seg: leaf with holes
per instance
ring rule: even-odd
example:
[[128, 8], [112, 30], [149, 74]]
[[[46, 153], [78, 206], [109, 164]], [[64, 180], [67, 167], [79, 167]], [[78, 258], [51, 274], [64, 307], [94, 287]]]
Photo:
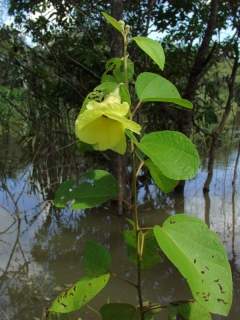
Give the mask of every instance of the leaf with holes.
[[162, 191], [166, 193], [168, 193], [174, 190], [178, 183], [178, 181], [174, 180], [168, 178], [164, 175], [162, 173], [154, 164], [150, 159], [149, 159], [145, 161], [145, 164], [149, 171], [154, 182], [160, 189]]
[[[158, 245], [152, 231], [149, 231], [145, 233], [145, 235], [144, 246], [141, 265], [142, 269], [148, 269], [154, 266], [162, 261], [159, 250]], [[136, 256], [137, 252], [136, 245], [136, 232], [133, 230], [126, 230], [123, 232], [124, 242], [126, 243], [129, 260], [135, 264], [137, 264], [137, 260]]]
[[56, 207], [60, 208], [64, 208], [70, 202], [73, 209], [81, 209], [92, 208], [112, 199], [115, 199], [117, 196], [118, 189], [116, 180], [111, 174], [106, 171], [102, 170], [91, 170], [81, 177], [79, 185], [72, 181], [67, 181], [61, 184], [57, 191], [55, 195], [54, 203]]
[[106, 13], [107, 12], [102, 12], [102, 14], [108, 23], [112, 25], [115, 29], [121, 33], [125, 32], [124, 31], [124, 23], [123, 21], [119, 21], [114, 18]]
[[102, 320], [139, 320], [139, 314], [137, 310], [133, 305], [122, 303], [110, 303], [102, 306], [101, 310], [100, 308], [100, 313], [102, 317]]
[[152, 73], [148, 72], [145, 72], [140, 74], [137, 78], [135, 86], [136, 92], [138, 97], [141, 102], [166, 102], [175, 104], [188, 109], [192, 109], [192, 103], [186, 99], [182, 99], [176, 87], [168, 80], [157, 74]]
[[90, 240], [86, 243], [83, 254], [83, 261], [85, 274], [89, 276], [96, 276], [101, 275], [110, 271], [111, 261], [111, 256], [108, 250], [100, 244], [94, 241]]
[[206, 311], [222, 315], [228, 315], [232, 301], [232, 279], [231, 270], [225, 250], [217, 235], [208, 228], [206, 224], [197, 218], [188, 216], [184, 214], [177, 214], [179, 215], [169, 217], [164, 223], [162, 227], [158, 226], [154, 226], [154, 233], [159, 246], [168, 258], [177, 268], [186, 279], [191, 290], [194, 298]]
[[106, 285], [108, 283], [110, 276], [109, 274], [105, 274], [97, 277], [85, 277], [80, 280], [71, 288], [57, 297], [49, 309], [50, 312], [61, 313], [67, 313], [75, 311], [80, 309], [96, 296]]
[[147, 156], [148, 156], [160, 172], [164, 174], [168, 178], [174, 180], [184, 180], [189, 179], [195, 176], [199, 167], [200, 163], [199, 155], [195, 146], [190, 139], [183, 134], [179, 132], [166, 130], [166, 131], [154, 132], [144, 135], [137, 147]]
[[133, 39], [140, 48], [156, 63], [161, 70], [165, 69], [164, 68], [165, 61], [165, 57], [163, 49], [161, 45], [158, 41], [151, 39], [147, 37], [137, 36], [138, 37], [134, 37]]

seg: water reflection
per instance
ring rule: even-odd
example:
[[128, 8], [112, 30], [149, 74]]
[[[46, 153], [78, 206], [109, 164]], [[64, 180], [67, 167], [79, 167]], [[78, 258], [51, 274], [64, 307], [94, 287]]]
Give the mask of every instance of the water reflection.
[[[59, 156], [59, 145], [44, 159], [39, 155], [43, 153], [30, 152], [31, 157], [27, 159], [26, 154], [23, 149], [13, 154], [10, 147], [9, 153], [10, 159], [16, 163], [10, 166], [2, 147], [1, 162], [2, 176], [0, 185], [0, 318], [24, 320], [33, 319], [44, 319], [45, 309], [58, 292], [68, 286], [82, 275], [82, 252], [86, 239], [92, 238], [107, 246], [111, 251], [113, 258], [113, 269], [117, 271], [118, 275], [94, 302], [92, 306], [97, 308], [107, 300], [137, 303], [134, 289], [121, 280], [123, 276], [130, 280], [134, 279], [135, 274], [133, 266], [128, 262], [121, 235], [121, 231], [127, 227], [124, 219], [116, 216], [115, 210], [107, 206], [99, 210], [93, 210], [86, 213], [67, 210], [55, 211], [49, 200], [59, 182], [85, 169], [85, 164], [79, 155], [66, 151], [65, 156]], [[214, 172], [209, 195], [204, 194], [202, 190], [207, 173], [204, 168], [195, 179], [186, 184], [184, 195], [174, 194], [165, 197], [152, 185], [143, 179], [139, 187], [139, 200], [141, 211], [141, 219], [145, 225], [161, 223], [168, 215], [177, 212], [184, 212], [195, 215], [204, 220], [220, 235], [227, 249], [233, 272], [235, 289], [234, 304], [230, 316], [226, 319], [239, 320], [240, 276], [240, 222], [239, 189], [240, 179], [238, 162], [236, 170], [237, 147], [232, 149], [229, 153], [220, 150], [214, 168]], [[144, 272], [144, 297], [155, 302], [165, 303], [190, 297], [190, 293], [184, 281], [173, 267], [165, 260], [163, 264], [156, 266], [153, 270]], [[87, 309], [83, 315], [84, 319], [97, 319], [91, 310]], [[161, 319], [166, 319], [166, 315], [162, 312]], [[13, 149], [18, 146], [13, 142]], [[71, 319], [65, 316], [60, 319]]]

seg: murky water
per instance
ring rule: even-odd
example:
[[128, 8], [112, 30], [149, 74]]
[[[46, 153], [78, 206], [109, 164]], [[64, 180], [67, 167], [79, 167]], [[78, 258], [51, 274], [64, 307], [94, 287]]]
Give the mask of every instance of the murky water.
[[[43, 163], [36, 169], [36, 164], [23, 160], [24, 151], [12, 142], [10, 147], [1, 149], [1, 172], [5, 173], [0, 183], [0, 320], [16, 320], [43, 319], [44, 311], [54, 297], [63, 289], [82, 276], [82, 253], [85, 241], [91, 238], [99, 241], [110, 249], [113, 259], [113, 269], [118, 275], [90, 305], [96, 309], [107, 301], [136, 303], [136, 290], [124, 282], [121, 278], [133, 279], [135, 272], [134, 267], [128, 262], [121, 234], [122, 230], [128, 226], [125, 219], [116, 216], [115, 210], [107, 207], [86, 212], [56, 211], [47, 199], [51, 193], [51, 189], [56, 183], [53, 178], [59, 171], [57, 160], [53, 158], [51, 162]], [[215, 164], [214, 173], [209, 197], [205, 197], [202, 191], [203, 184], [206, 177], [206, 172], [203, 168], [194, 180], [188, 182], [185, 187], [184, 196], [177, 195], [163, 196], [152, 185], [142, 186], [139, 191], [139, 199], [142, 222], [147, 225], [161, 223], [168, 215], [178, 212], [185, 212], [199, 217], [207, 222], [220, 236], [227, 250], [232, 268], [234, 279], [234, 301], [231, 313], [226, 319], [239, 320], [240, 308], [240, 174], [236, 177], [234, 193], [232, 185], [233, 173], [236, 156], [236, 148], [220, 149]], [[171, 301], [181, 300], [190, 297], [190, 293], [184, 281], [178, 273], [167, 261], [144, 273], [143, 285], [144, 299], [165, 304]], [[87, 307], [82, 315], [85, 320], [97, 319], [97, 315]], [[72, 168], [69, 159], [67, 159], [68, 167], [68, 176]], [[165, 320], [167, 315], [162, 312], [159, 319]], [[64, 177], [64, 166], [61, 162], [61, 173]], [[72, 320], [79, 317], [70, 316]], [[71, 319], [66, 316], [60, 319]]]

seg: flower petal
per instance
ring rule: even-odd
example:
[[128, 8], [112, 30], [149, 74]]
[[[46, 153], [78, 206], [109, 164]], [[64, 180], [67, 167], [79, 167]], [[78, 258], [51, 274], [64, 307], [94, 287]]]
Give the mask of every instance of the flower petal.
[[78, 131], [79, 131], [90, 123], [99, 118], [102, 116], [102, 113], [99, 109], [98, 111], [94, 110], [85, 110], [85, 111], [79, 114], [76, 120], [75, 125], [75, 131], [78, 138]]
[[126, 152], [127, 145], [126, 141], [126, 137], [124, 133], [124, 136], [123, 134], [119, 142], [116, 146], [115, 146], [110, 149], [122, 155]]
[[107, 113], [106, 116], [112, 119], [122, 123], [124, 130], [127, 129], [134, 132], [138, 134], [140, 134], [141, 128], [141, 126], [137, 123], [134, 121], [128, 119], [124, 117], [120, 117], [120, 116], [109, 113]]
[[124, 102], [120, 104], [115, 103], [113, 104], [109, 104], [107, 105], [105, 111], [104, 109], [104, 114], [106, 115], [111, 114], [115, 115], [120, 116], [122, 117], [127, 115], [129, 111], [129, 104], [126, 102]]
[[102, 117], [96, 119], [92, 122], [78, 131], [78, 138], [82, 141], [86, 143], [94, 145], [94, 149], [103, 151], [104, 150], [111, 149], [118, 145], [124, 136], [124, 130], [123, 125], [119, 122], [102, 116]]

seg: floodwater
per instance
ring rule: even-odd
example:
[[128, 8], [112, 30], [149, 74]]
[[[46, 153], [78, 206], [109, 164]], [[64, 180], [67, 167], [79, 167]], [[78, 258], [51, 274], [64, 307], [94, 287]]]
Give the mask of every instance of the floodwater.
[[[136, 290], [122, 280], [123, 276], [129, 280], [134, 279], [135, 269], [128, 261], [121, 234], [122, 230], [128, 226], [124, 217], [117, 217], [114, 209], [106, 206], [101, 209], [86, 211], [54, 210], [49, 201], [58, 182], [56, 178], [64, 179], [77, 171], [75, 165], [79, 159], [63, 159], [55, 154], [49, 161], [49, 156], [27, 161], [25, 156], [27, 152], [12, 140], [5, 143], [1, 141], [0, 166], [2, 176], [0, 183], [0, 320], [42, 320], [46, 309], [56, 295], [81, 277], [82, 273], [82, 255], [84, 244], [87, 239], [95, 239], [110, 249], [113, 259], [113, 270], [117, 275], [103, 291], [79, 316], [86, 320], [100, 319], [93, 309], [97, 309], [107, 301], [118, 302], [136, 303]], [[206, 174], [204, 164], [197, 177], [186, 184], [184, 195], [174, 194], [164, 196], [152, 185], [139, 186], [139, 203], [142, 222], [146, 225], [161, 223], [168, 215], [183, 212], [196, 216], [206, 221], [220, 236], [226, 248], [232, 268], [234, 280], [234, 300], [231, 312], [227, 318], [217, 317], [213, 319], [239, 320], [240, 314], [240, 173], [235, 181], [235, 188], [232, 187], [233, 174], [237, 151], [233, 145], [219, 150], [215, 164], [209, 197], [204, 196], [202, 189]], [[144, 299], [156, 303], [166, 304], [170, 302], [190, 298], [190, 293], [185, 282], [174, 268], [166, 261], [149, 271], [144, 271], [143, 282]], [[78, 314], [60, 318], [75, 320], [80, 319]], [[158, 319], [166, 320], [167, 316], [163, 310]], [[80, 166], [78, 170], [83, 170], [84, 165]]]

